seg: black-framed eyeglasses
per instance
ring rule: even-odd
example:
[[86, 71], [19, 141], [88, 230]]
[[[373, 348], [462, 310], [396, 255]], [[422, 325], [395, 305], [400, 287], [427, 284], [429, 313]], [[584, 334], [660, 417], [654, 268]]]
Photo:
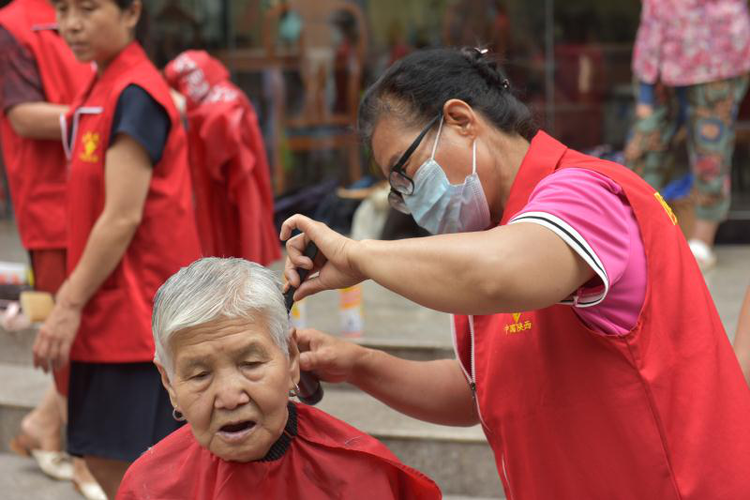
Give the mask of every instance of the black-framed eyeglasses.
[[388, 177], [391, 190], [388, 197], [389, 202], [392, 207], [401, 212], [406, 214], [410, 213], [403, 200], [403, 195], [411, 195], [414, 191], [414, 183], [413, 179], [406, 175], [404, 166], [430, 130], [441, 117], [443, 113], [439, 113], [436, 117], [431, 120], [395, 164], [391, 170]]

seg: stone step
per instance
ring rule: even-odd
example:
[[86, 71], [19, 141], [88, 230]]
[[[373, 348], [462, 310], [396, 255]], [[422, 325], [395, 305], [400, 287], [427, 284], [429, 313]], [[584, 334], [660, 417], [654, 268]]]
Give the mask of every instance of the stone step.
[[7, 364], [0, 364], [0, 415], [0, 452], [7, 452], [10, 440], [17, 434], [22, 419], [40, 400], [45, 390], [51, 382], [51, 376], [45, 375], [42, 371], [33, 369], [27, 366]]
[[444, 495], [442, 500], [497, 500], [505, 497], [475, 497], [450, 495]]
[[0, 327], [0, 363], [26, 365], [31, 366], [33, 359], [32, 352], [37, 326], [19, 331], [8, 331]]
[[[404, 339], [376, 336], [367, 336], [347, 340], [369, 347], [382, 350], [394, 355], [405, 359], [420, 360], [444, 359], [454, 357], [451, 341], [422, 339]], [[30, 328], [20, 331], [6, 331], [0, 327], [0, 363], [30, 365], [32, 361], [32, 349], [38, 324]]]
[[32, 459], [20, 457], [6, 453], [0, 453], [0, 497], [4, 500], [80, 500], [84, 498], [75, 490], [72, 482], [55, 480], [43, 474]]
[[[479, 427], [460, 428], [435, 425], [419, 421], [395, 412], [362, 392], [351, 390], [344, 390], [328, 385], [324, 399], [319, 406], [323, 410], [380, 439], [405, 463], [424, 472], [435, 480], [446, 494], [451, 494], [498, 498], [502, 491], [491, 451]], [[22, 418], [37, 403], [50, 381], [50, 377], [37, 370], [17, 364], [0, 364], [0, 380], [5, 381], [0, 387], [0, 452], [7, 452], [9, 442], [16, 433]]]
[[350, 391], [328, 390], [318, 407], [382, 441], [405, 463], [422, 471], [437, 482], [445, 494], [458, 494], [483, 497], [502, 498], [502, 487], [495, 466], [494, 457], [480, 427], [449, 427], [423, 422], [398, 413], [361, 391]]
[[372, 348], [382, 350], [390, 354], [400, 358], [420, 361], [425, 361], [439, 359], [453, 359], [455, 356], [452, 343], [439, 340], [413, 339], [404, 339], [377, 337], [364, 337], [359, 339], [348, 339], [361, 345]]

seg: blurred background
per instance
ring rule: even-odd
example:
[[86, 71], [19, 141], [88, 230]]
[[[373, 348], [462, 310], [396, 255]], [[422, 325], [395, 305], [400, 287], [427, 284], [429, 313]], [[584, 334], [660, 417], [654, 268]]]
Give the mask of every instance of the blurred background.
[[[483, 46], [499, 56], [516, 91], [533, 109], [542, 127], [570, 147], [616, 158], [626, 140], [633, 114], [633, 79], [630, 64], [640, 11], [640, 1], [552, 0], [212, 0], [145, 0], [150, 21], [149, 53], [159, 68], [187, 48], [207, 49], [230, 69], [234, 81], [247, 93], [258, 111], [272, 171], [278, 212], [293, 207], [305, 211], [298, 203], [283, 203], [285, 198], [317, 185], [325, 193], [334, 185], [348, 186], [373, 172], [368, 154], [354, 132], [357, 104], [363, 90], [392, 62], [418, 48], [444, 46]], [[750, 176], [747, 171], [750, 142], [750, 107], [746, 101], [741, 112], [733, 172], [733, 204], [729, 222], [723, 225], [718, 241], [750, 241]], [[686, 156], [674, 165], [676, 179], [687, 170], [687, 160]]]

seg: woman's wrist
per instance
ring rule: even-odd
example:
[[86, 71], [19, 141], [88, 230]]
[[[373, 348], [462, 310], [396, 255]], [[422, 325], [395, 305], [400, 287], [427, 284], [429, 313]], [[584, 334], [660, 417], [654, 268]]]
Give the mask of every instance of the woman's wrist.
[[347, 253], [349, 266], [363, 281], [371, 278], [368, 272], [367, 265], [368, 261], [370, 261], [376, 245], [380, 243], [378, 240], [366, 239], [361, 241], [351, 240], [351, 246]]
[[373, 357], [377, 354], [375, 350], [355, 344], [351, 344], [354, 346], [354, 352], [352, 366], [347, 382], [362, 389], [364, 384], [371, 380], [370, 370]]
[[56, 304], [62, 307], [79, 311], [82, 310], [85, 305], [85, 300], [81, 297], [76, 295], [74, 287], [69, 278], [64, 281], [57, 293], [55, 298], [56, 300]]

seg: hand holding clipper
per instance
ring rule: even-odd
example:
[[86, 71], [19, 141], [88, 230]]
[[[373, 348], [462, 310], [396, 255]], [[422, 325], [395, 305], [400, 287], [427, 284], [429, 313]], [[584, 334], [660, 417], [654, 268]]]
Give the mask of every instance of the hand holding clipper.
[[[300, 371], [299, 392], [299, 400], [304, 403], [310, 405], [315, 405], [322, 399], [324, 392], [319, 380], [312, 374], [312, 373]], [[296, 288], [290, 285], [284, 296], [287, 312], [291, 312], [292, 307], [294, 303], [294, 295]], [[311, 241], [304, 250], [304, 255], [314, 260], [317, 254], [318, 249], [314, 242]], [[300, 278], [300, 285], [307, 277], [310, 270], [298, 268], [297, 271]]]

